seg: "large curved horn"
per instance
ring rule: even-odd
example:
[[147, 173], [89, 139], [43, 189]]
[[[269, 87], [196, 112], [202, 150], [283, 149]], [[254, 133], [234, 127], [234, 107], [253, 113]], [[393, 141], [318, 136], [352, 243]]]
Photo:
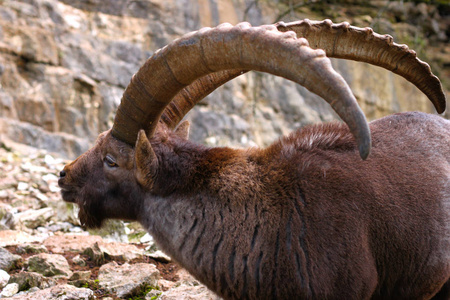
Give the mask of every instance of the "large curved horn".
[[[388, 35], [381, 35], [374, 33], [372, 29], [351, 26], [347, 23], [333, 24], [330, 20], [318, 21], [306, 20], [289, 23], [280, 22], [274, 25], [282, 32], [293, 31], [300, 37], [306, 38], [313, 49], [324, 49], [328, 57], [347, 59], [364, 62], [385, 68], [403, 77], [415, 85], [428, 97], [435, 107], [438, 113], [444, 113], [446, 105], [446, 101], [440, 81], [432, 72], [428, 64], [417, 58], [416, 53], [405, 45], [394, 44], [392, 37]], [[166, 109], [162, 117], [164, 121], [170, 128], [174, 128], [191, 108], [202, 99], [221, 85], [247, 71], [243, 70], [229, 70], [216, 74], [211, 74], [199, 79], [178, 94]]]
[[174, 96], [197, 79], [209, 74], [227, 70], [256, 70], [284, 77], [300, 84], [325, 99], [349, 127], [356, 140], [362, 158], [366, 158], [370, 151], [370, 132], [367, 122], [350, 89], [342, 77], [332, 69], [331, 63], [322, 50], [312, 50], [304, 38], [297, 39], [294, 32], [280, 32], [274, 25], [252, 27], [247, 23], [241, 23], [234, 27], [229, 24], [223, 24], [213, 29], [207, 28], [188, 34], [156, 52], [133, 77], [124, 94], [116, 115], [112, 131], [113, 136], [131, 145], [135, 143], [138, 131], [143, 128], [152, 136], [162, 112], [171, 101]]
[[391, 35], [381, 35], [373, 32], [372, 28], [360, 28], [352, 26], [346, 22], [338, 24], [334, 24], [329, 20], [325, 20], [321, 22], [305, 20], [304, 21], [294, 22], [286, 24], [281, 22], [276, 25], [279, 31], [292, 31], [296, 32], [298, 36], [306, 38], [309, 42], [311, 47], [325, 50], [328, 57], [342, 58], [364, 62], [376, 65], [391, 71], [403, 77], [415, 85], [428, 97], [435, 107], [438, 113], [444, 113], [446, 106], [446, 99], [439, 79], [433, 74], [429, 65], [417, 58], [415, 51], [408, 48], [408, 46], [394, 43]]
[[166, 108], [162, 114], [161, 119], [169, 128], [174, 129], [189, 111], [199, 102], [213, 91], [222, 85], [231, 80], [247, 72], [246, 70], [241, 70], [225, 70], [209, 74], [196, 80], [191, 84], [182, 89], [173, 99]]

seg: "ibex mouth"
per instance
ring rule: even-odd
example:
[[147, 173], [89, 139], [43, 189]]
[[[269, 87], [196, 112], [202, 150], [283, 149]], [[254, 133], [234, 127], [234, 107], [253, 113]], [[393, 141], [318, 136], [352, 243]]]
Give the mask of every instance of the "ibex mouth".
[[72, 203], [76, 203], [76, 197], [77, 193], [74, 188], [66, 183], [64, 182], [67, 180], [66, 176], [67, 174], [65, 170], [60, 171], [60, 177], [58, 181], [58, 185], [61, 189], [61, 194], [64, 201]]
[[76, 198], [77, 193], [74, 188], [63, 183], [64, 179], [65, 178], [61, 178], [58, 180], [58, 184], [61, 189], [61, 191], [62, 199], [67, 202], [74, 203], [76, 203]]
[[76, 193], [75, 191], [62, 188], [61, 192], [62, 198], [65, 202], [76, 203]]

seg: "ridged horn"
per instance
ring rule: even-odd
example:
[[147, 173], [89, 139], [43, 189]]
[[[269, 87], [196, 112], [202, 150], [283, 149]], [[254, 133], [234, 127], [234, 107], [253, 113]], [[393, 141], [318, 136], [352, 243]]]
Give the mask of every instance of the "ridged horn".
[[346, 22], [337, 24], [333, 24], [331, 20], [317, 21], [303, 20], [305, 21], [294, 22], [286, 24], [282, 22], [276, 24], [279, 31], [292, 31], [296, 32], [298, 36], [306, 38], [314, 49], [319, 48], [324, 50], [329, 57], [349, 59], [368, 63], [385, 68], [403, 77], [413, 84], [418, 88], [428, 97], [435, 107], [438, 113], [443, 113], [446, 108], [446, 99], [439, 78], [433, 74], [429, 65], [418, 58], [414, 50], [409, 49], [407, 45], [394, 43], [392, 36], [388, 35], [381, 35], [376, 33], [370, 28], [361, 28], [353, 26]]
[[344, 79], [332, 69], [330, 60], [326, 57], [324, 51], [311, 49], [305, 39], [296, 37], [294, 32], [281, 32], [273, 25], [254, 27], [247, 23], [241, 23], [234, 27], [229, 24], [222, 24], [215, 28], [205, 28], [186, 35], [156, 52], [140, 69], [133, 77], [124, 94], [116, 115], [112, 131], [113, 136], [133, 146], [139, 130], [144, 128], [150, 138], [155, 131], [157, 123], [166, 107], [181, 90], [206, 75], [226, 70], [255, 70], [283, 77], [298, 83], [326, 100], [349, 127], [357, 142], [361, 156], [364, 160], [369, 155], [371, 142], [368, 124], [351, 91]]
[[209, 74], [196, 80], [191, 84], [182, 89], [173, 99], [166, 108], [163, 113], [161, 119], [169, 128], [174, 129], [189, 111], [199, 102], [217, 88], [229, 81], [249, 71], [244, 70], [225, 70]]
[[[347, 59], [363, 62], [382, 67], [403, 77], [412, 83], [424, 93], [430, 99], [438, 113], [444, 113], [446, 106], [446, 99], [440, 81], [432, 72], [428, 64], [418, 59], [415, 52], [404, 45], [394, 43], [392, 37], [388, 35], [381, 35], [374, 33], [372, 29], [351, 26], [347, 23], [333, 24], [330, 20], [318, 21], [306, 20], [289, 23], [280, 22], [274, 25], [281, 31], [294, 31], [298, 37], [303, 37], [307, 39], [311, 48], [325, 50], [327, 57]], [[171, 128], [175, 127], [192, 107], [217, 88], [228, 81], [248, 71], [245, 70], [228, 70], [217, 74], [211, 74], [199, 79], [176, 95], [174, 99], [166, 109], [162, 117], [164, 122]]]

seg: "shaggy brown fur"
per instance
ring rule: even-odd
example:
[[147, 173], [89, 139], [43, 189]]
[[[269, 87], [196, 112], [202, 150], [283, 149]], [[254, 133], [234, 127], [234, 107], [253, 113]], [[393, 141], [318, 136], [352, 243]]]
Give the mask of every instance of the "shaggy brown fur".
[[162, 249], [212, 290], [226, 299], [432, 299], [444, 299], [448, 296], [450, 271], [450, 120], [421, 113], [405, 113], [387, 117], [371, 123], [373, 146], [369, 159], [362, 161], [347, 127], [337, 123], [308, 127], [278, 141], [266, 149], [237, 150], [228, 148], [207, 148], [188, 141], [186, 127], [174, 133], [161, 126], [150, 141], [140, 132], [135, 149], [114, 139], [108, 132], [100, 136], [95, 146], [73, 163], [65, 167], [60, 180], [64, 200], [77, 203], [80, 207], [80, 219], [86, 226], [95, 227], [108, 217], [139, 221], [154, 237]]

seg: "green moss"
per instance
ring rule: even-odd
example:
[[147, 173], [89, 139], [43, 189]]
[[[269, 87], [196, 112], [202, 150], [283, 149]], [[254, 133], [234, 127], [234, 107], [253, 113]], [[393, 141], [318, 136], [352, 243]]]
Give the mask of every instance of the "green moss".
[[0, 148], [1, 148], [7, 151], [8, 152], [12, 152], [12, 148], [8, 147], [4, 142], [0, 141]]
[[134, 232], [128, 235], [129, 242], [139, 242], [142, 237], [146, 234], [146, 231], [143, 231], [139, 232]]
[[99, 289], [99, 280], [97, 279], [93, 280], [89, 280], [82, 285], [81, 287], [86, 288], [88, 288], [92, 290], [96, 290]]
[[[153, 290], [155, 290], [159, 291], [159, 287], [154, 287], [146, 284], [144, 285], [143, 285], [141, 290], [138, 294], [128, 298], [128, 300], [144, 300], [147, 294]], [[157, 299], [159, 296], [159, 294], [152, 297], [150, 298], [153, 299]]]

